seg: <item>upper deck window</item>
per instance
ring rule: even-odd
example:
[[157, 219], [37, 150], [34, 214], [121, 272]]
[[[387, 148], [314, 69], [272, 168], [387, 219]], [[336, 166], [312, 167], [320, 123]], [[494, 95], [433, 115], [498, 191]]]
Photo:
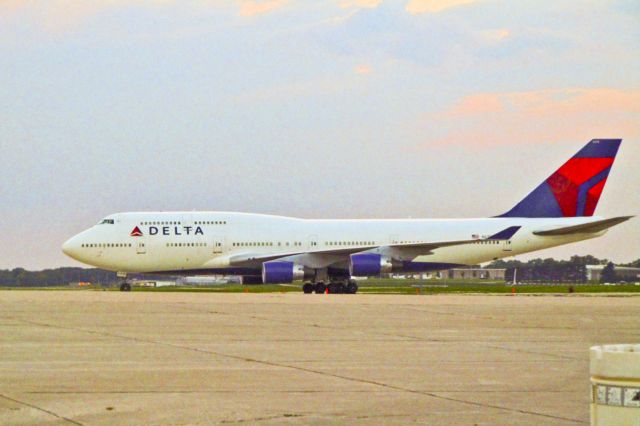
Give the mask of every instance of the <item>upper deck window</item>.
[[98, 224], [114, 224], [114, 219], [104, 219]]

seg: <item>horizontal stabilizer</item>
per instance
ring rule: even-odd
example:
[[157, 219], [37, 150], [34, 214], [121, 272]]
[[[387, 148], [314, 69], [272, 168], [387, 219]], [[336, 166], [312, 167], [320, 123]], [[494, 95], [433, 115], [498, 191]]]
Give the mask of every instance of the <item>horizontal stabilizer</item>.
[[534, 231], [533, 234], [540, 236], [554, 236], [575, 234], [594, 233], [602, 231], [631, 219], [634, 216], [624, 216], [596, 221], [584, 224], [570, 226], [546, 230]]
[[492, 240], [508, 240], [512, 238], [515, 233], [522, 227], [518, 226], [512, 226], [508, 228], [495, 234], [487, 238], [487, 239]]

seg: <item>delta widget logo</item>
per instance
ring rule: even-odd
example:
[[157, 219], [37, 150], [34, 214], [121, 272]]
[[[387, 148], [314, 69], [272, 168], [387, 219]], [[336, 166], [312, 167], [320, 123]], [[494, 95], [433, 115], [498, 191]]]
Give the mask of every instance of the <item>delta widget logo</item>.
[[[176, 227], [164, 226], [159, 227], [157, 226], [149, 226], [147, 235], [153, 236], [156, 235], [171, 236], [194, 235], [204, 235], [203, 229], [199, 226], [174, 226]], [[139, 226], [135, 226], [130, 233], [130, 237], [140, 237], [145, 236]]]

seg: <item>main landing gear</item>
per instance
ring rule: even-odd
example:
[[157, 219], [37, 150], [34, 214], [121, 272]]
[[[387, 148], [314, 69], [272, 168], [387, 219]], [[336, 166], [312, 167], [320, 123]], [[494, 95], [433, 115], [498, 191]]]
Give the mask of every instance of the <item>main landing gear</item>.
[[331, 281], [328, 285], [323, 282], [312, 283], [310, 282], [305, 283], [302, 288], [305, 294], [310, 294], [315, 292], [317, 294], [322, 294], [326, 293], [333, 294], [356, 294], [358, 289], [357, 283], [353, 280], [349, 280], [347, 281]]

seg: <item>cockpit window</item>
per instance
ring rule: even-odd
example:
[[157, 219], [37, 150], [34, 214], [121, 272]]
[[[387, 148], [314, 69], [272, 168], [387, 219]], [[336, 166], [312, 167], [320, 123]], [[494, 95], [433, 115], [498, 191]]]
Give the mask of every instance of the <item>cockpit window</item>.
[[114, 224], [114, 219], [104, 219], [98, 224]]

